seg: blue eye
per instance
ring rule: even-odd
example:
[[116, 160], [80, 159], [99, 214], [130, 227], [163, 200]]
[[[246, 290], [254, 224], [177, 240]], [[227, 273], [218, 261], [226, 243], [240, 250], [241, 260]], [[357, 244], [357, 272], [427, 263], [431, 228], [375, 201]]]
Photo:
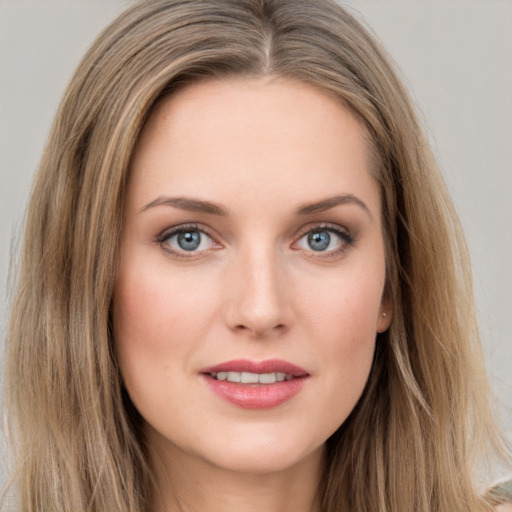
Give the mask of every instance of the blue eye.
[[176, 255], [184, 256], [187, 253], [191, 254], [209, 250], [216, 245], [210, 236], [199, 228], [182, 226], [164, 234], [158, 238], [158, 242], [162, 245], [165, 250]]
[[307, 241], [310, 248], [315, 251], [325, 251], [328, 247], [332, 238], [326, 229], [321, 231], [316, 231], [310, 232], [307, 236]]
[[296, 244], [297, 248], [320, 253], [335, 254], [344, 250], [346, 246], [352, 244], [354, 240], [348, 232], [338, 227], [320, 227], [311, 230], [301, 237]]
[[194, 251], [200, 246], [201, 242], [201, 234], [197, 231], [188, 231], [186, 232], [180, 233], [176, 235], [177, 242], [180, 248], [186, 251]]

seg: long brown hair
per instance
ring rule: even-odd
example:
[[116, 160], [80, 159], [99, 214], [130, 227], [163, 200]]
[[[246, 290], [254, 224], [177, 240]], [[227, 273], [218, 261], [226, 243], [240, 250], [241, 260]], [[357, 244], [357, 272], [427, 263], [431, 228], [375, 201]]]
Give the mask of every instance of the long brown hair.
[[322, 511], [444, 512], [489, 510], [475, 483], [475, 471], [503, 449], [491, 415], [489, 389], [485, 377], [473, 303], [469, 261], [457, 217], [408, 96], [383, 49], [354, 17], [330, 0], [145, 0], [129, 8], [100, 35], [80, 64], [61, 102], [32, 190], [15, 300], [12, 307], [8, 335], [8, 408], [17, 458], [16, 482], [22, 511], [148, 511], [151, 481], [139, 416], [123, 389], [112, 342], [110, 307], [117, 274], [124, 198], [130, 160], [137, 138], [156, 101], [193, 81], [231, 77], [272, 75], [303, 81], [334, 95], [351, 108], [366, 128], [374, 157], [372, 172], [381, 186], [388, 269], [387, 289], [395, 305], [391, 329], [378, 337], [373, 368], [364, 394], [349, 418], [327, 442], [328, 455], [321, 495]]

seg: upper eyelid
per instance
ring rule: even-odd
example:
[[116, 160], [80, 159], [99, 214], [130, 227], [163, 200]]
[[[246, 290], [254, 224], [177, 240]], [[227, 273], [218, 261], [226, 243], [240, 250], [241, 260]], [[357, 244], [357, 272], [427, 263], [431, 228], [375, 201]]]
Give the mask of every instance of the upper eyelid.
[[320, 222], [304, 227], [303, 230], [296, 235], [291, 247], [296, 246], [309, 233], [313, 231], [322, 231], [322, 230], [334, 232], [341, 241], [341, 247], [327, 251], [313, 251], [313, 249], [303, 249], [308, 253], [314, 254], [316, 258], [331, 258], [343, 253], [356, 243], [357, 241], [356, 235], [351, 232], [348, 228], [338, 224], [325, 222]]
[[157, 241], [163, 241], [181, 232], [185, 232], [188, 230], [193, 230], [198, 231], [205, 234], [214, 240], [217, 241], [215, 236], [210, 229], [203, 225], [198, 223], [185, 223], [166, 228], [160, 232], [157, 236]]
[[300, 239], [306, 234], [312, 231], [325, 229], [326, 230], [330, 230], [339, 233], [345, 233], [351, 237], [351, 231], [347, 228], [341, 225], [333, 223], [327, 222], [314, 222], [306, 225], [300, 228], [295, 235], [296, 240]]
[[[184, 223], [169, 227], [166, 228], [157, 235], [156, 240], [159, 243], [163, 243], [171, 237], [188, 229], [192, 230], [196, 230], [206, 235], [215, 243], [220, 245], [224, 245], [224, 242], [220, 241], [222, 237], [220, 237], [209, 227], [201, 223], [190, 222], [192, 223]], [[312, 222], [305, 225], [298, 229], [292, 237], [291, 245], [295, 244], [307, 234], [312, 231], [324, 229], [332, 231], [338, 234], [338, 235], [345, 234], [353, 241], [355, 237], [354, 236], [349, 229], [342, 225], [329, 222], [322, 221], [318, 222]]]
[[[157, 236], [158, 238], [189, 229], [193, 230], [194, 229], [204, 233], [212, 237], [216, 237], [212, 229], [202, 223], [190, 222], [191, 223], [186, 222], [169, 227], [167, 227], [160, 232]], [[350, 230], [344, 226], [334, 223], [322, 221], [320, 222], [312, 222], [305, 225], [298, 229], [293, 236], [297, 237], [316, 229], [330, 229], [336, 231], [343, 231], [350, 235]]]
[[197, 251], [195, 250], [189, 251], [173, 246], [168, 242], [169, 240], [182, 232], [193, 231], [197, 231], [208, 237], [211, 241], [213, 245], [222, 246], [224, 245], [218, 241], [216, 237], [211, 235], [208, 228], [201, 227], [202, 225], [194, 223], [185, 223], [164, 229], [156, 238], [156, 243], [160, 246], [162, 250], [176, 259], [184, 261], [188, 260], [192, 261], [205, 256], [210, 250], [214, 250], [218, 248], [212, 247]]

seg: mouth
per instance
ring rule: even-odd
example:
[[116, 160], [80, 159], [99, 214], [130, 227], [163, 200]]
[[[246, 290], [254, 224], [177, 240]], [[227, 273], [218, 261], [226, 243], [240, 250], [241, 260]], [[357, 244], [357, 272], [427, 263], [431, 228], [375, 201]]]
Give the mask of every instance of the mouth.
[[231, 372], [222, 371], [220, 372], [214, 372], [208, 373], [212, 378], [219, 381], [225, 381], [234, 383], [251, 384], [273, 384], [277, 382], [289, 381], [295, 377], [292, 375], [281, 372], [263, 373], [242, 372], [230, 371]]
[[240, 359], [225, 362], [202, 370], [201, 373], [219, 381], [225, 381], [234, 383], [251, 384], [271, 384], [288, 381], [297, 378], [305, 377], [309, 375], [307, 371], [300, 367], [286, 361], [277, 359], [272, 359], [261, 361], [256, 361]]
[[211, 390], [225, 400], [236, 406], [247, 409], [270, 409], [288, 401], [301, 391], [310, 374], [301, 368], [285, 361], [273, 359], [260, 362], [245, 360], [235, 360], [222, 363], [213, 367], [207, 368], [200, 372]]

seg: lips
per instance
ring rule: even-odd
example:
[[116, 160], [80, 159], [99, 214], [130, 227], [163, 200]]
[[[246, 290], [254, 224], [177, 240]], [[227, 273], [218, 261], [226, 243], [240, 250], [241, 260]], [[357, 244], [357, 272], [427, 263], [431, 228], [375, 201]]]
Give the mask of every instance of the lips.
[[278, 406], [289, 400], [301, 391], [310, 374], [303, 369], [286, 361], [275, 359], [258, 362], [247, 360], [232, 360], [204, 369], [200, 372], [210, 389], [216, 394], [225, 400], [238, 407], [249, 409], [266, 409]]

